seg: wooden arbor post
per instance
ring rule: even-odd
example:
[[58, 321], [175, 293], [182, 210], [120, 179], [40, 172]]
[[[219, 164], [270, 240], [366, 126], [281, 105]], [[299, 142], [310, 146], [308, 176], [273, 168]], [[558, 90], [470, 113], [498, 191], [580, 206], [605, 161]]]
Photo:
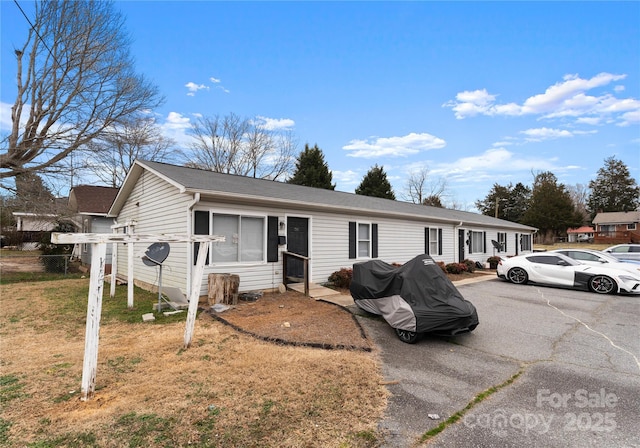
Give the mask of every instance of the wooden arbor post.
[[[197, 242], [203, 243], [224, 241], [224, 237], [200, 235], [196, 236], [178, 235], [144, 235], [112, 234], [52, 233], [51, 240], [53, 244], [65, 244], [88, 243], [92, 245], [92, 257], [85, 337], [85, 352], [84, 357], [81, 390], [81, 398], [84, 402], [94, 396], [95, 390], [99, 341], [99, 333], [104, 282], [104, 273], [107, 243], [127, 243], [182, 242], [190, 243]], [[193, 274], [184, 340], [184, 347], [188, 348], [191, 342], [198, 306], [199, 296], [209, 244], [205, 244], [199, 252], [195, 269]], [[133, 282], [132, 278], [128, 281]]]

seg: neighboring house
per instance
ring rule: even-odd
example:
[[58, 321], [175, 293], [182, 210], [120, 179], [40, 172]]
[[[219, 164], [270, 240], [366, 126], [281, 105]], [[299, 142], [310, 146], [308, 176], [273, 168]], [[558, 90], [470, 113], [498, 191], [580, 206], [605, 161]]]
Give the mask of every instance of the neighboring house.
[[592, 222], [595, 227], [595, 233], [594, 242], [602, 244], [640, 243], [640, 211], [630, 211], [626, 212], [602, 212], [597, 214]]
[[570, 229], [567, 230], [568, 242], [572, 243], [577, 242], [592, 242], [594, 238], [594, 233], [595, 231], [593, 227], [583, 226], [582, 227]]
[[[211, 243], [201, 294], [206, 294], [208, 273], [232, 273], [240, 276], [240, 291], [275, 289], [282, 283], [284, 268], [288, 277], [301, 277], [299, 263], [283, 263], [283, 250], [309, 257], [308, 277], [315, 283], [325, 283], [332, 272], [375, 257], [390, 263], [403, 263], [422, 253], [428, 253], [437, 261], [448, 263], [469, 259], [483, 263], [495, 253], [491, 240], [500, 242], [506, 256], [532, 252], [535, 228], [475, 213], [418, 205], [409, 203], [220, 173], [146, 161], [135, 161], [109, 212], [109, 216], [116, 217], [120, 232], [127, 231], [138, 234], [209, 234], [226, 236], [225, 243]], [[172, 243], [170, 253], [163, 265], [163, 285], [188, 289], [195, 261], [197, 246], [184, 243]], [[157, 268], [146, 266], [137, 255], [134, 264], [134, 282], [144, 287], [151, 287], [157, 283]], [[118, 275], [127, 275], [127, 250], [118, 250]], [[139, 255], [147, 248], [135, 246], [135, 253]]]
[[24, 212], [12, 212], [16, 222], [16, 230], [23, 236], [19, 239], [23, 241], [20, 246], [21, 250], [36, 250], [38, 246], [38, 242], [41, 238], [42, 232], [49, 232], [54, 229], [60, 216], [55, 214]]
[[[107, 215], [110, 208], [118, 192], [118, 188], [100, 186], [80, 185], [71, 189], [68, 201], [68, 205], [71, 212], [75, 214], [75, 220], [82, 233], [113, 233], [111, 226], [114, 225], [115, 220]], [[74, 253], [80, 259], [83, 266], [90, 266], [91, 262], [91, 246], [88, 244], [77, 244]], [[105, 267], [106, 273], [110, 273], [111, 267], [111, 245], [108, 245]]]

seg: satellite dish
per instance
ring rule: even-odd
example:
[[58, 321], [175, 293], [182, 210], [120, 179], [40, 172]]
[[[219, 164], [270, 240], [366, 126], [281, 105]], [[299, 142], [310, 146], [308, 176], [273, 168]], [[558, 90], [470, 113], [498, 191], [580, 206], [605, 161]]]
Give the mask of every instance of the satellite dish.
[[168, 256], [170, 251], [170, 247], [168, 243], [164, 242], [160, 242], [150, 245], [142, 258], [143, 263], [148, 266], [159, 266], [158, 283], [158, 299], [157, 310], [159, 313], [162, 309], [162, 264]]
[[493, 244], [494, 249], [501, 250], [502, 246], [499, 242], [495, 240], [491, 240], [492, 246]]
[[168, 243], [163, 242], [161, 243], [153, 243], [147, 250], [142, 258], [143, 263], [148, 266], [156, 266], [160, 265], [165, 261], [168, 256], [170, 251], [170, 247]]

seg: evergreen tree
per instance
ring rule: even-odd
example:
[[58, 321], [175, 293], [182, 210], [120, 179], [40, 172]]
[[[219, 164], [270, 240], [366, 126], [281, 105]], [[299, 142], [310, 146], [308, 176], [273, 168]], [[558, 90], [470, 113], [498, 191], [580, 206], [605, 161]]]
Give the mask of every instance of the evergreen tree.
[[475, 205], [482, 214], [520, 223], [524, 214], [528, 207], [531, 196], [531, 189], [521, 183], [517, 183], [514, 187], [512, 184], [505, 186], [494, 184], [492, 188], [484, 200], [475, 201]]
[[431, 195], [423, 199], [422, 205], [436, 207], [440, 208], [444, 208], [439, 196], [435, 195]]
[[588, 200], [588, 207], [591, 213], [592, 220], [598, 212], [609, 212], [630, 211], [638, 209], [640, 205], [640, 189], [636, 183], [636, 180], [632, 178], [626, 165], [621, 161], [617, 160], [613, 157], [605, 158], [605, 166], [599, 169], [595, 180], [590, 181], [589, 186], [591, 190]]
[[377, 164], [369, 170], [355, 191], [356, 194], [382, 198], [395, 200], [395, 196], [393, 192], [392, 188], [382, 167], [379, 168]]
[[300, 154], [296, 162], [296, 170], [292, 177], [287, 182], [291, 184], [302, 185], [306, 186], [331, 190], [335, 190], [335, 184], [332, 184], [332, 174], [328, 167], [321, 149], [315, 144], [313, 148], [309, 148], [309, 144], [305, 144], [305, 149]]
[[554, 237], [564, 234], [569, 227], [578, 227], [582, 222], [582, 218], [576, 210], [571, 197], [563, 184], [558, 184], [556, 176], [550, 172], [543, 172], [536, 175], [532, 192], [530, 204], [523, 217], [523, 223], [537, 228], [544, 241], [552, 241]]

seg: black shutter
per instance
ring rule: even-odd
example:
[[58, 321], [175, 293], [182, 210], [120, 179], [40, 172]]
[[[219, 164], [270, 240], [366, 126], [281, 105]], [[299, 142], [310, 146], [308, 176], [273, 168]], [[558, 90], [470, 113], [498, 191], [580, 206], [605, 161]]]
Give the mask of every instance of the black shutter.
[[267, 262], [278, 262], [278, 217], [272, 216], [268, 216], [267, 241]]
[[442, 255], [443, 254], [442, 243], [442, 230], [440, 227], [438, 230], [438, 255]]
[[483, 232], [483, 253], [485, 253], [487, 252], [486, 247], [487, 249], [486, 238], [486, 232], [487, 231]]
[[426, 254], [430, 254], [430, 230], [427, 226], [424, 230], [425, 230], [425, 248], [424, 253]]
[[[207, 211], [194, 211], [194, 235], [208, 235], [210, 226], [209, 223], [209, 219], [210, 213]], [[194, 249], [193, 253], [194, 257], [193, 262], [194, 266], [196, 264], [199, 251], [199, 243], [194, 243]], [[209, 253], [208, 253], [206, 264], [208, 264]]]
[[377, 258], [378, 256], [378, 224], [373, 224], [371, 225], [372, 229], [372, 252], [371, 257], [373, 258]]
[[355, 259], [356, 257], [356, 222], [349, 222], [349, 259]]

